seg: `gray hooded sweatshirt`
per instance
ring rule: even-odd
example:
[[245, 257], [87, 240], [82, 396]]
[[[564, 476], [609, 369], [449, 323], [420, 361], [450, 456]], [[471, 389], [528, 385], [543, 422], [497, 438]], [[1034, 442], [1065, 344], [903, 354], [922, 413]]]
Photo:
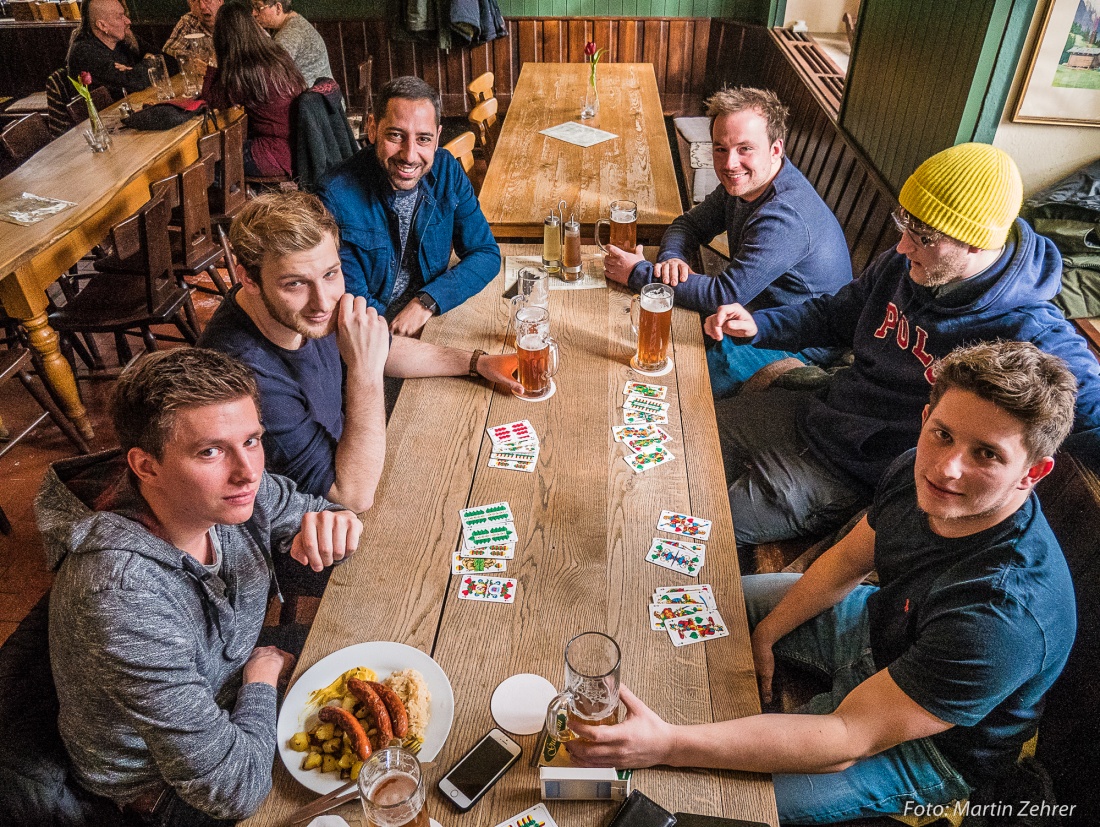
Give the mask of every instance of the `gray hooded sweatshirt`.
[[305, 512], [340, 509], [322, 498], [303, 494], [286, 478], [264, 473], [249, 523], [215, 528], [224, 559], [219, 575], [211, 574], [193, 558], [149, 532], [149, 509], [131, 483], [119, 451], [54, 464], [47, 474], [34, 506], [50, 566], [58, 571], [50, 599], [49, 638], [51, 663], [60, 703], [59, 729], [79, 782], [89, 790], [123, 804], [168, 784], [192, 807], [217, 818], [240, 819], [255, 811], [269, 792], [276, 739], [276, 689], [265, 683], [241, 684], [242, 669], [256, 643], [265, 616], [272, 574], [257, 537], [279, 554], [287, 551]]

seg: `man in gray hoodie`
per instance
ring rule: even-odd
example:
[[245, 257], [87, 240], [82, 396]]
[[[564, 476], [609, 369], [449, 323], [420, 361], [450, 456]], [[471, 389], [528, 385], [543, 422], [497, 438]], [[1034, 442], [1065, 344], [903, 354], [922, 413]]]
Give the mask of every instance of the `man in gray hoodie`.
[[265, 473], [255, 381], [247, 367], [215, 351], [186, 348], [152, 354], [121, 375], [113, 398], [113, 415], [122, 450], [55, 465], [47, 474], [35, 506], [50, 565], [58, 571], [50, 602], [50, 657], [60, 704], [59, 729], [79, 783], [92, 792], [110, 798], [145, 825], [212, 825], [249, 816], [268, 794], [276, 742], [276, 685], [294, 657], [274, 647], [257, 645], [273, 580], [272, 553], [284, 553], [319, 572], [356, 548], [362, 527], [356, 516], [320, 497], [301, 494], [290, 480]]

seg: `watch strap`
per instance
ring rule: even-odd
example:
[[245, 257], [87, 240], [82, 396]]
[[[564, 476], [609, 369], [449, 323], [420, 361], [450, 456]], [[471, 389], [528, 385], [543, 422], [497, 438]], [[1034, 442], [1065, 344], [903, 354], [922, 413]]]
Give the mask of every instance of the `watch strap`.
[[486, 351], [479, 349], [475, 349], [471, 357], [468, 373], [470, 377], [477, 377], [480, 375], [477, 369], [478, 362], [481, 356], [486, 355]]

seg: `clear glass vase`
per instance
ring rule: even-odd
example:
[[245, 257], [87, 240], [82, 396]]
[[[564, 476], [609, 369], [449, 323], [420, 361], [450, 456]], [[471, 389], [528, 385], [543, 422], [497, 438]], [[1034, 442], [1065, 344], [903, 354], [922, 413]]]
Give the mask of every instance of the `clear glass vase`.
[[84, 131], [84, 136], [93, 152], [104, 152], [111, 148], [111, 137], [103, 123], [95, 106], [89, 100], [88, 109], [90, 128]]
[[594, 118], [598, 115], [600, 103], [596, 83], [596, 76], [594, 71], [590, 73], [584, 96], [581, 103], [581, 109], [580, 116], [582, 120], [586, 120]]

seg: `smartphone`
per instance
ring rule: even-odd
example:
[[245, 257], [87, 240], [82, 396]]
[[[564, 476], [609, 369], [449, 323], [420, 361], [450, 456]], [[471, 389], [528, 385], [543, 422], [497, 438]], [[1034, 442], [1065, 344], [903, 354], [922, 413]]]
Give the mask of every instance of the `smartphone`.
[[438, 783], [439, 789], [459, 811], [465, 812], [487, 792], [520, 757], [522, 750], [520, 746], [499, 729], [494, 728], [472, 747]]

